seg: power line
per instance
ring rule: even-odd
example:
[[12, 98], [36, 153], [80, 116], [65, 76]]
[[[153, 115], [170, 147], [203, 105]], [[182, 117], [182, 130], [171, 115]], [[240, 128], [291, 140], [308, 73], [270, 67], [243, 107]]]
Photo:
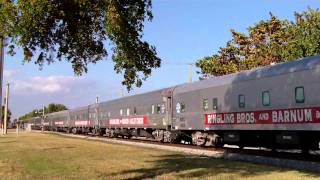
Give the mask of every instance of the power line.
[[164, 65], [179, 65], [177, 66], [182, 65], [183, 66], [192, 64], [193, 65], [196, 63], [192, 62], [179, 63], [165, 62], [161, 63]]

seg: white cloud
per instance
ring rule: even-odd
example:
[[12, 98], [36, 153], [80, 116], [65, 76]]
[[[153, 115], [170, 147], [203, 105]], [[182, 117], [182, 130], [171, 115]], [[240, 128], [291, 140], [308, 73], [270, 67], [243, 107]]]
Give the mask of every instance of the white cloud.
[[81, 77], [67, 76], [47, 76], [45, 77], [41, 76], [37, 76], [28, 79], [22, 80], [17, 80], [13, 81], [12, 86], [12, 93], [19, 94], [31, 94], [29, 93], [38, 94], [66, 94], [72, 92], [84, 90], [88, 88], [93, 86], [94, 84], [93, 82], [87, 79]]
[[13, 69], [5, 69], [3, 72], [4, 77], [9, 79], [16, 75], [18, 72], [19, 74], [19, 70]]
[[11, 81], [10, 92], [10, 98], [9, 107], [13, 114], [13, 117], [17, 117], [37, 108], [41, 108], [46, 105], [50, 103], [60, 103], [64, 104], [69, 108], [82, 106], [87, 105], [95, 102], [95, 97], [98, 93], [100, 88], [97, 83], [93, 80], [88, 79], [84, 77], [79, 77], [58, 75], [56, 76], [41, 76], [29, 77], [29, 78]]

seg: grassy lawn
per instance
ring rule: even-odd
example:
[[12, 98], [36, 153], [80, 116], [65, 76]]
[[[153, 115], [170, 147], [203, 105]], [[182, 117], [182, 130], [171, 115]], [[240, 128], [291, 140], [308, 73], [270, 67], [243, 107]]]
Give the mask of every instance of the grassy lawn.
[[238, 162], [228, 161], [203, 157], [185, 155], [177, 153], [153, 149], [148, 149], [108, 143], [69, 138], [56, 135], [43, 134], [39, 133], [21, 133], [18, 138], [15, 134], [11, 133], [3, 137], [0, 136], [0, 179], [143, 179], [147, 178], [170, 179], [198, 178], [202, 179], [206, 178], [211, 179], [298, 179], [317, 179], [320, 175], [312, 173], [267, 166]]

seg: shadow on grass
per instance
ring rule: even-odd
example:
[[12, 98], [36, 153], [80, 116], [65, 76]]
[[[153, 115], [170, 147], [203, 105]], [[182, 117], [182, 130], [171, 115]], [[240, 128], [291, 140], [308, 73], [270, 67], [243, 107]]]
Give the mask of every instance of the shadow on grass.
[[1, 136], [0, 134], [0, 140], [3, 139], [10, 139], [15, 138], [17, 137], [5, 136]]
[[[205, 157], [191, 156], [178, 155], [173, 155], [157, 156], [158, 160], [147, 163], [154, 164], [149, 168], [144, 168], [128, 170], [123, 171], [116, 174], [121, 174], [126, 177], [133, 173], [139, 175], [133, 178], [127, 178], [127, 180], [141, 179], [150, 178], [154, 178], [158, 176], [165, 175], [171, 173], [178, 173], [176, 176], [179, 178], [191, 178], [195, 177], [199, 178], [203, 177], [214, 177], [220, 174], [230, 174], [235, 175], [238, 177], [247, 178], [256, 176], [261, 175], [266, 175], [271, 173], [282, 172], [284, 173], [292, 170], [269, 166], [258, 166], [258, 165], [240, 162]], [[311, 173], [305, 172], [303, 173], [308, 177], [319, 177], [319, 175]]]
[[18, 141], [2, 141], [4, 142], [0, 142], [0, 144], [7, 143], [16, 143]]
[[65, 146], [67, 147], [58, 147], [44, 148], [41, 150], [45, 151], [50, 150], [54, 150], [67, 149], [72, 149], [77, 147], [69, 146]]

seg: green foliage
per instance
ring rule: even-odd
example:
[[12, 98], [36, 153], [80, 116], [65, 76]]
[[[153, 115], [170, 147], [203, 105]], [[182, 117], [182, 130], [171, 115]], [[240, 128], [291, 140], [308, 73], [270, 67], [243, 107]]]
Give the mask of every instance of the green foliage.
[[286, 59], [293, 59], [316, 55], [320, 54], [320, 13], [319, 9], [313, 9], [309, 7], [308, 10], [301, 13], [295, 13], [295, 22], [291, 23], [288, 29], [289, 37], [286, 44], [282, 47], [281, 56]]
[[217, 53], [209, 57], [204, 57], [196, 62], [196, 66], [202, 69], [200, 73], [204, 76], [218, 76], [250, 69], [275, 63], [285, 62], [303, 57], [320, 54], [320, 13], [319, 9], [308, 8], [308, 10], [301, 13], [295, 13], [296, 20], [293, 22], [278, 19], [277, 17], [270, 13], [270, 17], [267, 21], [262, 20], [254, 25], [247, 28], [247, 33], [241, 33], [231, 29], [232, 39], [228, 41], [226, 47], [221, 47]]
[[60, 111], [67, 110], [67, 107], [65, 105], [61, 104], [56, 104], [52, 103], [50, 104], [46, 107], [45, 107], [44, 111], [45, 109], [45, 114], [50, 113], [56, 112]]
[[133, 84], [139, 87], [142, 83], [151, 73], [152, 68], [160, 67], [160, 60], [156, 55], [155, 47], [151, 46], [145, 41], [142, 40], [143, 23], [147, 18], [150, 22], [152, 18], [151, 7], [151, 0], [127, 1], [129, 0], [24, 0], [19, 0], [15, 1], [5, 0], [0, 0], [0, 35], [10, 38], [9, 53], [13, 55], [15, 46], [22, 47], [24, 54], [24, 62], [28, 62], [33, 61], [41, 67], [46, 63], [50, 64], [55, 61], [65, 59], [71, 63], [76, 75], [80, 75], [86, 72], [88, 63], [95, 63], [106, 58], [107, 54], [105, 45], [110, 39], [113, 53], [112, 58], [115, 64], [114, 68], [116, 72], [125, 74], [123, 84], [130, 90]]
[[[61, 104], [50, 103], [47, 107], [44, 107], [44, 114], [53, 113], [53, 112], [57, 112], [65, 110], [69, 110], [68, 109], [65, 105]], [[34, 109], [34, 110], [28, 113], [27, 113], [19, 118], [19, 120], [23, 120], [21, 121], [34, 117], [42, 116], [43, 114], [43, 109]]]

